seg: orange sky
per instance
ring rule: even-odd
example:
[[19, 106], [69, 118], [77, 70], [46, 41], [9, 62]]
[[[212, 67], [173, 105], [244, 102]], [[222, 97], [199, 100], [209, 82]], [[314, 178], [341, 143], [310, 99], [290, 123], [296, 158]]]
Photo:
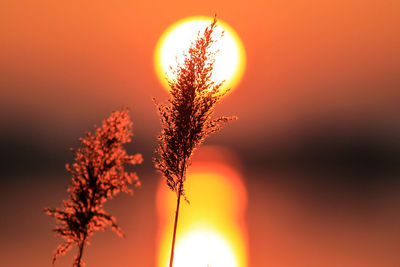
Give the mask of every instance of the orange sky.
[[[0, 27], [2, 42], [0, 70], [2, 74], [2, 91], [1, 106], [8, 114], [16, 112], [35, 120], [47, 120], [66, 130], [76, 123], [83, 111], [88, 119], [85, 123], [93, 121], [98, 110], [103, 110], [106, 115], [109, 110], [122, 105], [132, 106], [134, 114], [149, 113], [155, 118], [151, 97], [166, 97], [154, 74], [152, 57], [157, 39], [170, 24], [184, 17], [195, 15], [217, 15], [237, 30], [243, 40], [248, 58], [244, 79], [237, 90], [226, 101], [220, 110], [229, 111], [234, 107], [243, 119], [243, 126], [250, 126], [262, 116], [265, 126], [248, 134], [265, 134], [267, 130], [308, 116], [312, 113], [334, 113], [338, 116], [390, 115], [399, 95], [399, 79], [397, 74], [400, 60], [398, 49], [400, 42], [398, 11], [400, 7], [399, 1], [268, 1], [235, 1], [203, 1], [199, 4], [190, 4], [186, 1], [78, 1], [15, 1], [2, 2]], [[142, 116], [135, 116], [141, 127], [151, 127], [140, 120]], [[1, 120], [8, 120], [5, 115], [4, 111]]]

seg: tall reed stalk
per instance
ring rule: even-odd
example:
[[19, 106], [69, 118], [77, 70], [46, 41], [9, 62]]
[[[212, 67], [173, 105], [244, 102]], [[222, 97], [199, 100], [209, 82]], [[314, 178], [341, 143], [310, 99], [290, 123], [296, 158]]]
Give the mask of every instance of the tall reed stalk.
[[237, 117], [227, 117], [211, 118], [216, 105], [226, 93], [220, 90], [223, 83], [216, 83], [211, 79], [214, 66], [216, 52], [212, 52], [212, 46], [219, 38], [214, 31], [217, 26], [217, 21], [215, 17], [211, 24], [205, 29], [203, 33], [199, 33], [197, 39], [193, 42], [184, 56], [183, 62], [174, 69], [172, 78], [168, 77], [168, 81], [170, 88], [170, 96], [166, 104], [156, 103], [161, 120], [162, 130], [158, 137], [159, 142], [156, 151], [159, 156], [154, 158], [155, 167], [164, 177], [169, 188], [177, 194], [177, 201], [169, 266], [173, 267], [174, 253], [181, 197], [187, 200], [185, 193], [184, 183], [186, 179], [186, 172], [190, 164], [193, 153], [200, 146], [207, 136], [221, 129], [223, 124]]

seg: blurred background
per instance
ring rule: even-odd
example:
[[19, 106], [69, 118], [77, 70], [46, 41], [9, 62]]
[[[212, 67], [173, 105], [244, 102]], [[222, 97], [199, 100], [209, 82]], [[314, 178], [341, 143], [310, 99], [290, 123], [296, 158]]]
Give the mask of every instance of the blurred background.
[[[157, 213], [155, 196], [160, 177], [155, 171], [151, 160], [160, 126], [152, 98], [164, 101], [169, 97], [155, 76], [153, 64], [153, 53], [158, 38], [169, 25], [182, 18], [195, 15], [217, 16], [235, 29], [243, 41], [247, 56], [247, 64], [242, 82], [217, 108], [217, 115], [236, 115], [240, 118], [207, 140], [205, 144], [222, 146], [236, 155], [237, 166], [246, 188], [248, 199], [245, 217], [247, 228], [249, 267], [284, 266], [399, 267], [400, 217], [400, 2], [393, 0], [354, 0], [232, 1], [227, 0], [194, 2], [180, 1], [83, 1], [15, 0], [0, 2], [0, 183], [0, 265], [6, 267], [37, 267], [50, 266], [53, 253], [60, 240], [53, 235], [54, 220], [43, 213], [43, 207], [58, 207], [67, 195], [66, 190], [71, 178], [63, 167], [74, 158], [68, 148], [78, 146], [78, 138], [105, 119], [113, 110], [129, 106], [134, 124], [134, 140], [126, 147], [129, 153], [142, 153], [145, 161], [136, 170], [143, 184], [133, 197], [122, 195], [106, 204], [106, 210], [117, 217], [127, 237], [122, 240], [110, 231], [95, 233], [84, 257], [88, 266], [156, 266]], [[56, 266], [71, 266], [74, 250], [57, 261]]]

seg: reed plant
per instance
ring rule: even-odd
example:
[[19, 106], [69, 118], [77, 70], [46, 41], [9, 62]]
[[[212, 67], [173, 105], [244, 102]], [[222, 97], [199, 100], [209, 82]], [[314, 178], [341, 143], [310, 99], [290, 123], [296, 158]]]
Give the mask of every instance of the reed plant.
[[125, 166], [139, 164], [143, 161], [141, 154], [129, 155], [124, 148], [124, 144], [130, 142], [133, 135], [132, 128], [133, 124], [129, 116], [129, 109], [120, 111], [114, 111], [108, 119], [104, 120], [101, 127], [95, 127], [94, 133], [87, 132], [85, 137], [79, 139], [81, 146], [76, 149], [71, 149], [75, 156], [73, 165], [66, 164], [66, 169], [72, 176], [72, 183], [68, 188], [69, 198], [64, 200], [61, 208], [44, 208], [47, 214], [55, 218], [57, 226], [53, 231], [64, 239], [64, 243], [58, 246], [53, 257], [53, 265], [59, 256], [64, 255], [75, 244], [79, 250], [73, 262], [74, 267], [84, 266], [82, 258], [84, 250], [94, 232], [98, 230], [103, 230], [110, 226], [120, 236], [124, 236], [115, 218], [103, 209], [103, 204], [121, 192], [132, 194], [131, 184], [135, 187], [139, 186], [140, 182], [136, 174], [125, 170]]
[[224, 124], [237, 117], [212, 117], [215, 107], [227, 92], [220, 89], [224, 82], [215, 83], [212, 79], [216, 52], [212, 48], [221, 36], [216, 34], [214, 30], [217, 26], [217, 21], [215, 17], [208, 27], [197, 35], [197, 39], [192, 42], [188, 50], [184, 54], [184, 60], [176, 68], [172, 69], [173, 75], [167, 78], [170, 89], [170, 95], [167, 103], [162, 104], [155, 101], [161, 121], [162, 129], [158, 137], [157, 155], [154, 159], [155, 167], [164, 177], [169, 188], [176, 193], [177, 199], [169, 267], [173, 266], [175, 242], [181, 197], [188, 201], [184, 186], [187, 170], [190, 165], [192, 156], [195, 151], [203, 142], [207, 136], [221, 129]]

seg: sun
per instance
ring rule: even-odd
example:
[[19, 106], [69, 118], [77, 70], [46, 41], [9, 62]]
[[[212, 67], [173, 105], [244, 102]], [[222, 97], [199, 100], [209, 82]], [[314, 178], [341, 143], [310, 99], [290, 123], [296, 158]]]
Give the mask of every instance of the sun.
[[[173, 74], [171, 68], [175, 69], [177, 65], [183, 61], [183, 55], [189, 48], [191, 43], [196, 39], [199, 32], [202, 33], [207, 26], [213, 21], [213, 17], [195, 16], [186, 18], [178, 21], [165, 30], [158, 42], [155, 49], [154, 58], [154, 64], [157, 76], [162, 85], [168, 90], [170, 89], [168, 85], [167, 78], [172, 78]], [[223, 91], [229, 89], [233, 90], [242, 78], [244, 71], [246, 58], [243, 44], [238, 35], [228, 24], [218, 19], [216, 28], [214, 32], [217, 41], [212, 48], [216, 53], [215, 58], [214, 69], [211, 77], [212, 81], [218, 83], [224, 81], [224, 83], [220, 90]], [[223, 36], [219, 35], [223, 32]]]

